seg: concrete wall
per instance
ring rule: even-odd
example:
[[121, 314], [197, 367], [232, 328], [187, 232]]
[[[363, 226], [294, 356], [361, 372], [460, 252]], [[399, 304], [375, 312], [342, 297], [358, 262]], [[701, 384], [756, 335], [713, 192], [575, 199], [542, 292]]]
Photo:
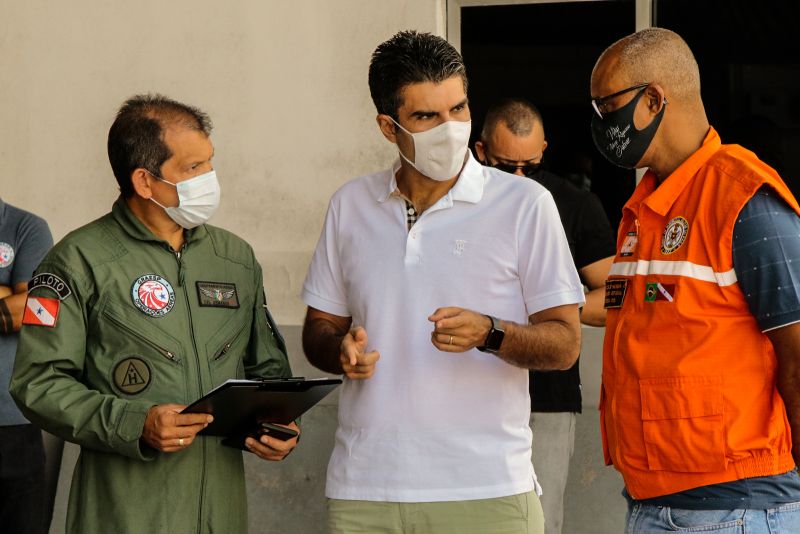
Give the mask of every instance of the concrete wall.
[[[223, 202], [214, 223], [234, 231], [252, 243], [261, 262], [271, 307], [286, 334], [296, 375], [320, 376], [306, 364], [299, 348], [299, 329], [304, 307], [297, 296], [332, 192], [349, 178], [386, 166], [394, 157], [394, 149], [378, 135], [366, 81], [369, 57], [376, 44], [407, 27], [444, 34], [444, 0], [169, 1], [108, 2], [94, 1], [69, 2], [0, 0], [0, 195], [4, 200], [46, 217], [56, 238], [108, 211], [117, 194], [105, 152], [106, 135], [116, 109], [128, 96], [143, 92], [159, 92], [205, 109], [215, 122], [216, 167], [223, 186]], [[306, 414], [302, 445], [283, 464], [264, 463], [247, 454], [251, 532], [324, 532], [324, 476], [336, 424], [336, 395]], [[585, 329], [586, 411], [578, 420], [576, 449], [568, 489], [565, 532], [619, 532], [624, 513], [619, 476], [603, 466], [598, 440], [596, 409], [600, 330]], [[63, 533], [67, 496], [78, 447], [67, 443], [60, 469], [52, 533]]]
[[56, 239], [108, 211], [118, 192], [105, 153], [106, 134], [119, 105], [131, 95], [144, 92], [159, 92], [205, 109], [214, 121], [215, 164], [222, 184], [222, 206], [212, 222], [238, 233], [252, 244], [263, 266], [271, 309], [281, 324], [300, 324], [305, 309], [297, 296], [332, 192], [348, 179], [386, 166], [395, 156], [391, 146], [378, 133], [367, 85], [367, 65], [375, 46], [401, 29], [413, 28], [443, 34], [444, 0], [258, 0], [222, 2], [210, 0], [142, 0], [137, 2], [0, 0], [0, 197], [47, 218]]
[[[326, 514], [324, 492], [325, 476], [337, 420], [338, 395], [332, 394], [303, 417], [303, 435], [300, 445], [283, 463], [263, 462], [250, 453], [245, 455], [250, 530], [251, 534], [325, 534]], [[583, 379], [584, 411], [577, 419], [575, 449], [571, 464], [565, 500], [564, 534], [609, 534], [623, 532], [626, 507], [620, 493], [623, 487], [621, 478], [614, 469], [603, 464], [597, 409], [601, 363], [603, 329], [584, 327], [581, 372]], [[50, 534], [63, 534], [70, 479], [79, 448], [67, 443], [61, 468], [55, 506], [55, 512]], [[310, 377], [326, 376], [306, 363], [300, 347], [300, 327], [281, 327], [286, 339], [294, 374]]]

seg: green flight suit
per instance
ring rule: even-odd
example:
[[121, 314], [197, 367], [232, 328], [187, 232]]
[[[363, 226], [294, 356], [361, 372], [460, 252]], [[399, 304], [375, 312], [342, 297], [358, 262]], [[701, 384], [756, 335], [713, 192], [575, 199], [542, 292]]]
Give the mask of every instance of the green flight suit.
[[185, 245], [177, 255], [166, 242], [155, 237], [119, 198], [109, 214], [67, 235], [45, 258], [33, 277], [10, 390], [26, 417], [48, 431], [82, 446], [73, 477], [67, 517], [67, 533], [160, 534], [247, 533], [247, 514], [242, 452], [222, 445], [219, 438], [202, 436], [181, 452], [161, 453], [139, 442], [148, 408], [163, 403], [189, 404], [228, 379], [291, 376], [284, 343], [266, 308], [261, 269], [250, 246], [242, 238], [207, 224], [185, 232]]

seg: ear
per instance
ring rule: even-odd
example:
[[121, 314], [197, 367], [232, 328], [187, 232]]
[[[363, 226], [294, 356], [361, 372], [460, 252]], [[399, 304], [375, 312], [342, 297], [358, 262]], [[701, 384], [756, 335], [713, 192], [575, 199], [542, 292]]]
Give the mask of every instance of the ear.
[[542, 146], [542, 153], [543, 155], [546, 150], [548, 145], [548, 143], [545, 139]]
[[485, 144], [481, 139], [475, 142], [474, 146], [477, 155], [477, 159], [482, 162], [486, 162]]
[[131, 183], [136, 194], [146, 200], [150, 199], [153, 195], [151, 187], [151, 181], [153, 179], [148, 171], [142, 168], [136, 168], [131, 175]]
[[376, 116], [376, 121], [383, 136], [392, 143], [397, 144], [397, 127], [389, 116], [384, 114], [380, 114]]
[[649, 111], [654, 115], [660, 112], [667, 102], [664, 90], [662, 86], [656, 83], [653, 83], [647, 87], [644, 97], [646, 101]]

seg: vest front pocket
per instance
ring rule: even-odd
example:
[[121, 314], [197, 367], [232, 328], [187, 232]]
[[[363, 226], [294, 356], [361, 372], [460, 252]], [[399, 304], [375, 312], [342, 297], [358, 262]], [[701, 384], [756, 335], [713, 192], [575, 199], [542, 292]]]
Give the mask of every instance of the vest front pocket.
[[717, 472], [726, 469], [723, 411], [722, 376], [680, 376], [639, 379], [640, 387], [643, 433], [649, 469], [676, 472]]

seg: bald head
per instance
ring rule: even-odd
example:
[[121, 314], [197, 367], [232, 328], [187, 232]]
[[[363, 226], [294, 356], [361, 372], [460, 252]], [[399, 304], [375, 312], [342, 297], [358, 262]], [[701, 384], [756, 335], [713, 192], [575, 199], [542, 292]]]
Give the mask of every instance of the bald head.
[[[605, 50], [598, 60], [592, 72], [592, 81], [598, 76], [606, 76], [612, 71], [626, 87], [642, 83], [656, 83], [663, 86], [670, 100], [686, 102], [700, 101], [700, 82], [699, 69], [693, 54], [687, 44], [678, 34], [664, 28], [649, 28], [620, 39]], [[592, 95], [596, 97], [605, 95]]]
[[499, 123], [503, 123], [512, 134], [524, 137], [529, 135], [537, 123], [543, 126], [540, 112], [533, 104], [523, 98], [506, 98], [492, 105], [487, 112], [481, 133], [481, 138], [487, 141], [491, 139]]

